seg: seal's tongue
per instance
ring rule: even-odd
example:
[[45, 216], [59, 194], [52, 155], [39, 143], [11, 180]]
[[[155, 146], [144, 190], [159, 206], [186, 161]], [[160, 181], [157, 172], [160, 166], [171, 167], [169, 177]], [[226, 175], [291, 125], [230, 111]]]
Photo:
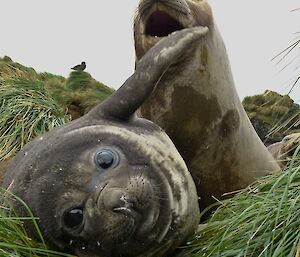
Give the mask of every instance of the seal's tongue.
[[135, 73], [109, 98], [101, 104], [97, 106], [92, 110], [90, 112], [88, 116], [96, 119], [103, 118], [126, 120], [130, 119], [135, 112], [144, 102], [148, 98], [167, 69], [173, 63], [184, 54], [186, 50], [190, 48], [194, 41], [199, 40], [208, 33], [208, 27], [194, 27], [196, 28], [185, 29], [178, 31], [171, 35], [160, 40], [159, 43], [152, 47], [137, 64]]
[[173, 32], [180, 30], [185, 28], [179, 23], [179, 22], [168, 14], [162, 11], [156, 11], [151, 15], [147, 21], [146, 27], [145, 34], [151, 36], [163, 37], [167, 36]]

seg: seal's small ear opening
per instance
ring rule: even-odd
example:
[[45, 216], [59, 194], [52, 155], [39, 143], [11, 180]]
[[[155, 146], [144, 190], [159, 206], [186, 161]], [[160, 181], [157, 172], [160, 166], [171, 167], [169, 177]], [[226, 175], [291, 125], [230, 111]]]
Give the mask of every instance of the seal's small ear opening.
[[209, 28], [205, 27], [194, 27], [196, 28], [185, 29], [174, 33], [169, 36], [162, 39], [156, 45], [152, 47], [136, 65], [136, 71], [116, 92], [101, 104], [92, 109], [89, 114], [95, 118], [109, 118], [123, 120], [129, 120], [135, 112], [144, 102], [150, 95], [163, 75], [170, 65], [178, 59], [186, 50], [190, 48], [193, 42], [198, 40], [207, 34]]

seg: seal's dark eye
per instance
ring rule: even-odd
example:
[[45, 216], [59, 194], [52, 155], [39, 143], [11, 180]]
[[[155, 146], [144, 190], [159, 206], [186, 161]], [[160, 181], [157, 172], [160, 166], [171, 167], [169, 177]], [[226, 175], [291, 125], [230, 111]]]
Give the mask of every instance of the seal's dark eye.
[[95, 161], [97, 166], [103, 169], [107, 169], [112, 167], [113, 166], [118, 164], [119, 160], [119, 156], [116, 152], [109, 150], [102, 150], [98, 152], [95, 157]]
[[66, 226], [73, 229], [79, 227], [83, 221], [83, 209], [81, 208], [75, 208], [68, 211], [64, 214], [64, 222]]

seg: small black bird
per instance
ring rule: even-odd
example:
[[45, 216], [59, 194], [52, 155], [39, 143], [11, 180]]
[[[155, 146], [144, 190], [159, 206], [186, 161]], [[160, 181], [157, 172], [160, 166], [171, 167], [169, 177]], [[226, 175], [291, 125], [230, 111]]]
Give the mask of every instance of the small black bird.
[[85, 70], [86, 66], [86, 64], [87, 63], [83, 62], [82, 63], [71, 68], [73, 70], [81, 71]]

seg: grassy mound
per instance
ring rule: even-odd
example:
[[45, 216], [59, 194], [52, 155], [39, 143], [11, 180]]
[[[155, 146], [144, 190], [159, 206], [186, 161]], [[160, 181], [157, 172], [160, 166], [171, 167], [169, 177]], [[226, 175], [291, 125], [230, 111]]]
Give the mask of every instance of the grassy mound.
[[281, 95], [275, 92], [268, 90], [266, 90], [264, 94], [245, 97], [243, 101], [243, 105], [256, 131], [263, 142], [267, 145], [280, 141], [285, 136], [300, 131], [300, 106], [293, 101], [288, 95]]
[[59, 107], [47, 93], [40, 82], [23, 79], [19, 79], [17, 80], [10, 80], [5, 82], [0, 87], [0, 161], [10, 158], [16, 154], [23, 146], [37, 136], [44, 133], [57, 126], [64, 124], [68, 119], [66, 115], [66, 110]]
[[71, 111], [71, 115], [77, 110], [79, 116], [83, 115], [93, 108], [95, 106], [104, 100], [114, 92], [114, 90], [100, 83], [93, 79], [89, 73], [80, 71], [72, 71], [69, 77], [66, 81], [66, 91], [62, 95], [64, 99], [65, 103]]
[[[300, 189], [300, 162], [296, 163], [292, 162], [285, 172], [263, 178], [232, 198], [221, 202], [219, 207], [205, 227], [194, 236], [181, 251], [178, 256], [183, 257], [200, 257], [204, 256], [219, 257], [237, 257], [241, 256], [254, 257], [262, 256], [267, 257], [273, 257], [277, 256], [288, 257], [298, 257], [300, 253]], [[297, 148], [296, 155], [299, 150]]]
[[[101, 102], [114, 92], [114, 90], [93, 79], [89, 73], [76, 71], [71, 73], [69, 79], [49, 73], [37, 73], [33, 68], [29, 68], [13, 61], [6, 56], [0, 59], [0, 162], [14, 156], [24, 145], [35, 137], [55, 127], [63, 124], [71, 119], [75, 119], [85, 114], [92, 108]], [[0, 164], [0, 174], [1, 172], [1, 162]]]
[[11, 79], [17, 79], [21, 78], [30, 80], [34, 80], [38, 79], [38, 75], [36, 71], [32, 68], [29, 68], [18, 63], [13, 61], [10, 57], [6, 56], [2, 58], [0, 58], [0, 85], [4, 82]]
[[73, 71], [67, 79], [63, 77], [46, 72], [42, 73], [38, 73], [32, 68], [27, 67], [15, 62], [10, 57], [6, 56], [0, 59], [0, 86], [10, 80], [19, 79], [23, 79], [34, 82], [38, 81], [43, 84], [43, 87], [49, 96], [51, 96], [56, 103], [62, 107], [67, 109], [72, 119], [78, 118], [79, 117], [86, 113], [95, 106], [100, 103], [113, 93], [115, 90], [93, 79], [89, 73], [81, 71]]

